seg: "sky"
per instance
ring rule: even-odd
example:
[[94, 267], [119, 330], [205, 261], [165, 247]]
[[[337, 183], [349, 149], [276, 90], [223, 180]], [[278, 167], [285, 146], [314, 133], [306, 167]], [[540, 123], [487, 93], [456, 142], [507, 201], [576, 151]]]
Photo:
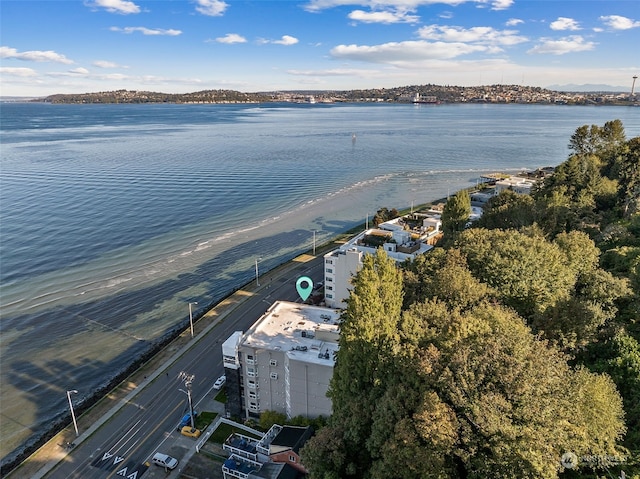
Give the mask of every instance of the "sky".
[[0, 96], [43, 97], [51, 94], [130, 90], [178, 93], [223, 89], [251, 92], [283, 90], [343, 90], [385, 88], [427, 84], [469, 86], [504, 84], [536, 86], [603, 84], [631, 89], [634, 75], [640, 74], [640, 0], [589, 0], [154, 0], [0, 0]]

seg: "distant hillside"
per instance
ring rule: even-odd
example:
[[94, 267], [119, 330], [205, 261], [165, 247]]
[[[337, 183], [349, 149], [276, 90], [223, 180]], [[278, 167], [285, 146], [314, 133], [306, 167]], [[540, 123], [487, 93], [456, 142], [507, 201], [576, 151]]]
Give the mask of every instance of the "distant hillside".
[[620, 86], [616, 86], [601, 84], [567, 84], [565, 85], [551, 85], [545, 88], [550, 90], [562, 92], [630, 92], [631, 86], [626, 87]]
[[[581, 93], [570, 89], [588, 86], [566, 85], [555, 91], [538, 87], [499, 84], [470, 87], [426, 84], [386, 88], [360, 90], [332, 91], [323, 90], [258, 92], [248, 93], [231, 90], [206, 90], [189, 93], [169, 93], [122, 90], [103, 92], [53, 95], [37, 100], [52, 103], [94, 104], [117, 103], [137, 104], [144, 103], [217, 103], [257, 103], [280, 102], [302, 103], [371, 102], [412, 103], [417, 94], [423, 98], [429, 97], [433, 99], [432, 103], [510, 103], [533, 104], [615, 104], [626, 105], [637, 100], [611, 93]], [[595, 88], [599, 85], [589, 85], [588, 88]]]
[[24, 102], [38, 100], [42, 100], [42, 97], [34, 97], [12, 96], [0, 96], [0, 102]]

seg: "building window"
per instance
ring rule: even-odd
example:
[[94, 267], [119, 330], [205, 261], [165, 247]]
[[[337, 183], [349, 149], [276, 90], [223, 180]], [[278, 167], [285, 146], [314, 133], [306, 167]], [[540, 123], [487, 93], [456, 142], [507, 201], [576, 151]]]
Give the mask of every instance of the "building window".
[[270, 378], [276, 380], [278, 379], [278, 374], [274, 372], [273, 371], [270, 375]]
[[330, 282], [334, 280], [333, 279], [332, 277], [326, 277], [326, 281]]
[[331, 294], [326, 294], [326, 296], [327, 298], [332, 299], [333, 297], [333, 295]]
[[254, 389], [256, 388], [256, 384], [253, 380], [249, 380], [248, 382], [248, 386], [250, 389]]
[[271, 359], [270, 362], [270, 366], [276, 367], [277, 365], [277, 360], [273, 359]]
[[333, 290], [333, 287], [328, 285], [326, 287], [327, 290]]
[[333, 270], [330, 268], [326, 268], [326, 272], [329, 273], [333, 273]]
[[296, 457], [292, 455], [289, 455], [289, 461], [295, 463], [296, 461]]

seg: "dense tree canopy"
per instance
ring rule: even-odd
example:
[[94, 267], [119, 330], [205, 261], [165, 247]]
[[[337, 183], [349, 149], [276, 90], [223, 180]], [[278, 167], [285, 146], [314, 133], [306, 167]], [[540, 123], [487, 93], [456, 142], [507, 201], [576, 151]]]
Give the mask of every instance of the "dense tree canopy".
[[[335, 410], [328, 426], [305, 447], [302, 455], [314, 478], [450, 478], [555, 477], [560, 470], [559, 457], [568, 450], [581, 454], [612, 454], [624, 430], [622, 403], [613, 383], [607, 377], [569, 368], [565, 357], [555, 348], [539, 340], [515, 312], [482, 298], [490, 298], [492, 290], [472, 277], [460, 252], [441, 253], [435, 259], [425, 261], [413, 274], [439, 269], [439, 276], [414, 294], [414, 301], [401, 314], [402, 284], [392, 260], [382, 253], [368, 259], [355, 280], [355, 287], [344, 318], [344, 331], [331, 390]], [[448, 281], [454, 291], [442, 301], [435, 297], [444, 292]], [[381, 290], [391, 288], [392, 296]]]
[[527, 195], [518, 194], [510, 190], [505, 190], [498, 195], [491, 198], [485, 208], [483, 214], [477, 223], [477, 227], [482, 227], [490, 229], [517, 229], [526, 226], [530, 226], [537, 220], [535, 203], [532, 197]]
[[344, 318], [339, 352], [330, 391], [335, 413], [302, 451], [312, 479], [385, 478], [552, 478], [566, 475], [559, 459], [566, 452], [598, 459], [565, 477], [594, 477], [584, 474], [587, 467], [606, 466], [607, 458], [628, 456], [621, 443], [632, 451], [624, 468], [628, 477], [640, 477], [640, 464], [632, 462], [640, 453], [640, 137], [626, 141], [623, 125], [619, 120], [578, 128], [570, 140], [571, 156], [529, 197], [505, 191], [488, 202], [482, 219], [467, 229], [471, 202], [466, 191], [449, 199], [442, 214], [446, 243], [398, 269], [382, 251], [375, 257], [368, 257], [355, 282]]

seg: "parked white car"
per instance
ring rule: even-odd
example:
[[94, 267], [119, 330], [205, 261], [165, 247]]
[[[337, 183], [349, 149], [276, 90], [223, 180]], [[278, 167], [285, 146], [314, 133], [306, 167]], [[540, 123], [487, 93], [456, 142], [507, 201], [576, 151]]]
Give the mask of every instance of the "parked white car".
[[153, 456], [152, 461], [153, 463], [161, 467], [172, 470], [178, 465], [178, 460], [172, 457], [162, 453], [157, 453]]
[[221, 389], [224, 384], [225, 384], [226, 380], [226, 375], [222, 375], [216, 380], [213, 387], [217, 390]]

